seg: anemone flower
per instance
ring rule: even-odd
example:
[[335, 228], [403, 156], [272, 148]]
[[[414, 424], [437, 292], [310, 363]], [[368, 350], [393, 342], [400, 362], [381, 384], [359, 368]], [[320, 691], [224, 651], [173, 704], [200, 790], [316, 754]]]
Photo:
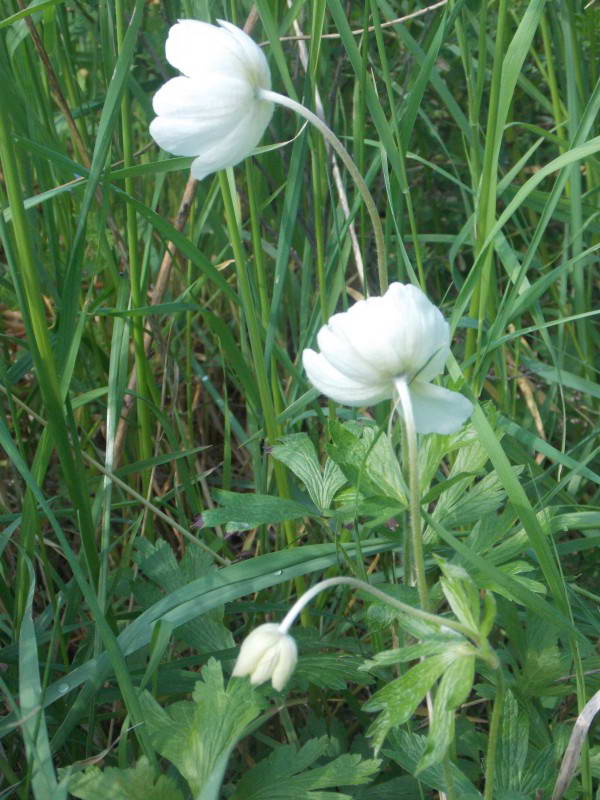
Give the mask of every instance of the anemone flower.
[[[320, 354], [309, 348], [303, 351], [303, 363], [310, 382], [325, 395], [340, 403], [351, 406], [367, 406], [392, 397], [402, 400], [408, 390], [416, 431], [420, 433], [435, 433], [447, 434], [456, 432], [473, 411], [472, 403], [461, 394], [431, 383], [443, 370], [450, 352], [450, 328], [440, 311], [419, 288], [409, 284], [392, 283], [384, 295], [356, 302], [348, 311], [333, 315], [317, 335]], [[400, 402], [400, 410], [406, 418], [406, 402]]]
[[228, 22], [219, 20], [217, 26], [200, 21], [184, 19], [170, 28], [166, 45], [166, 58], [182, 75], [172, 78], [158, 90], [153, 99], [153, 107], [157, 116], [150, 125], [150, 133], [160, 147], [175, 155], [196, 157], [191, 166], [192, 176], [200, 180], [212, 172], [238, 164], [254, 150], [271, 118], [274, 104], [261, 96], [261, 92], [271, 90], [270, 71], [264, 54], [255, 42], [240, 29]]

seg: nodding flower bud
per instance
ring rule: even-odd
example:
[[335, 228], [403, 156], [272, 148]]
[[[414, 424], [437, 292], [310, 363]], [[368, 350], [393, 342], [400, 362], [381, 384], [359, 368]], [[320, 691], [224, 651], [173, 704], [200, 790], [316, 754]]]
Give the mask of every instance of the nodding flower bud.
[[253, 630], [243, 642], [232, 675], [236, 677], [250, 676], [251, 683], [256, 686], [270, 679], [273, 686], [277, 691], [281, 691], [289, 679], [297, 663], [297, 647], [293, 638], [281, 629], [280, 625], [276, 623], [266, 623]]

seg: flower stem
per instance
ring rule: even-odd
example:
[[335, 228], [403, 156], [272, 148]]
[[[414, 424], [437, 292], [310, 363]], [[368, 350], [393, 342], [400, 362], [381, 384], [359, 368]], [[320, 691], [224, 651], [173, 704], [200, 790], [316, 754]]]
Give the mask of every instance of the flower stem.
[[486, 756], [485, 777], [484, 800], [492, 800], [493, 796], [497, 746], [499, 735], [502, 710], [504, 703], [504, 681], [501, 669], [499, 666], [497, 672], [496, 694], [494, 702], [489, 732]]
[[403, 415], [407, 447], [406, 452], [408, 464], [410, 521], [413, 566], [415, 573], [417, 587], [422, 608], [426, 611], [430, 610], [429, 595], [425, 573], [421, 524], [420, 497], [420, 490], [417, 455], [417, 438], [412, 403], [406, 378], [402, 377], [395, 380], [395, 385]]
[[319, 582], [306, 591], [293, 605], [280, 623], [279, 628], [282, 633], [287, 633], [298, 615], [313, 598], [323, 591], [337, 585], [347, 585], [370, 594], [394, 608], [402, 612], [446, 628], [450, 628], [472, 639], [475, 643], [479, 644], [477, 632], [460, 623], [454, 621], [406, 604], [365, 582], [355, 578], [342, 576], [329, 578]]
[[382, 226], [375, 202], [366, 184], [355, 163], [342, 143], [333, 132], [318, 116], [301, 104], [284, 95], [269, 90], [259, 89], [260, 98], [291, 109], [315, 126], [339, 156], [350, 173], [363, 199], [371, 220], [374, 230], [377, 258], [380, 293], [384, 294], [388, 287], [387, 264], [385, 253], [385, 244]]

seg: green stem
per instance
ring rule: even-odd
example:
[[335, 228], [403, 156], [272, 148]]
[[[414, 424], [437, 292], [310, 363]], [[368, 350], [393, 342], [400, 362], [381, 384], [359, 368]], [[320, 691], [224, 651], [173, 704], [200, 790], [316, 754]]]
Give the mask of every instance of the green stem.
[[444, 626], [452, 629], [471, 639], [475, 644], [479, 645], [479, 638], [477, 632], [458, 622], [411, 606], [380, 590], [370, 584], [355, 578], [341, 576], [327, 579], [319, 582], [306, 591], [294, 604], [287, 613], [279, 625], [281, 632], [287, 633], [297, 617], [312, 599], [323, 591], [338, 585], [346, 585], [368, 593], [390, 606], [406, 614], [440, 626]]
[[488, 738], [488, 742], [486, 756], [485, 777], [484, 800], [493, 800], [494, 781], [497, 751], [497, 745], [499, 736], [505, 690], [502, 672], [499, 666], [497, 672], [496, 696], [495, 696]]
[[420, 489], [417, 453], [417, 437], [411, 398], [406, 378], [402, 377], [395, 380], [395, 385], [403, 415], [407, 446], [407, 459], [408, 465], [410, 522], [413, 563], [419, 596], [422, 608], [427, 611], [430, 609], [429, 595], [425, 572], [422, 537], [420, 501]]
[[374, 232], [378, 267], [379, 284], [381, 295], [387, 290], [388, 286], [387, 264], [385, 252], [385, 239], [380, 219], [375, 202], [363, 178], [350, 155], [342, 143], [333, 132], [319, 117], [304, 106], [288, 97], [272, 91], [261, 89], [258, 94], [261, 98], [291, 109], [315, 126], [339, 156], [350, 173], [362, 197], [370, 217]]

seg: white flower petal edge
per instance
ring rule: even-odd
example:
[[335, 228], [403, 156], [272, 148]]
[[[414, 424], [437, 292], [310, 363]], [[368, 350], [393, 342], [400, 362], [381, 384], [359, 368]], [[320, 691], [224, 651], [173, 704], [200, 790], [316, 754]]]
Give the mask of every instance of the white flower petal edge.
[[357, 407], [374, 404], [392, 396], [392, 386], [389, 382], [378, 384], [371, 384], [363, 383], [348, 377], [331, 364], [324, 355], [307, 348], [303, 353], [302, 359], [304, 368], [311, 383], [324, 394], [337, 402], [347, 405]]
[[416, 429], [420, 433], [428, 433], [451, 434], [459, 430], [462, 425], [471, 415], [473, 411], [473, 404], [461, 394], [433, 384], [415, 379], [409, 386], [412, 403]]

